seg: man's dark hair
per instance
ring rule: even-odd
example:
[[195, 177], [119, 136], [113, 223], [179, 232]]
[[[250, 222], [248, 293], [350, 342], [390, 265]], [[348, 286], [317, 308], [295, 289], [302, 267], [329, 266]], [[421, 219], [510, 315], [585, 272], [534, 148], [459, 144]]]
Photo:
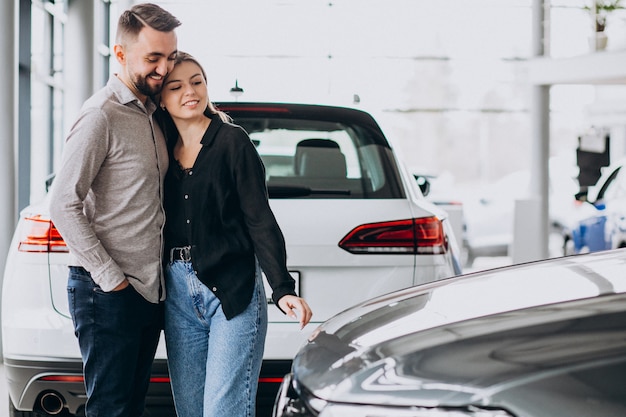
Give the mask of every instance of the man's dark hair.
[[144, 3], [135, 5], [131, 8], [123, 12], [119, 18], [116, 37], [116, 42], [122, 45], [128, 37], [136, 38], [143, 27], [148, 26], [158, 31], [165, 32], [170, 32], [182, 24], [180, 21], [170, 13], [159, 6], [151, 3]]

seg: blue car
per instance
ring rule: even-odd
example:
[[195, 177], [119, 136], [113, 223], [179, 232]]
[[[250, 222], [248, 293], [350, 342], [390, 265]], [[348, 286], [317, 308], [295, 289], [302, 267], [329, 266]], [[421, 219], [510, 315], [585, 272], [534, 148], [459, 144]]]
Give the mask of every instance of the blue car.
[[564, 254], [566, 255], [607, 250], [626, 246], [626, 171], [620, 170], [626, 161], [622, 160], [606, 169], [594, 187], [589, 190], [586, 202], [582, 203], [573, 215], [573, 220], [564, 236]]
[[598, 208], [595, 216], [581, 220], [571, 232], [571, 237], [573, 248], [573, 253], [577, 253], [594, 252], [609, 249], [610, 247], [605, 236], [606, 214], [605, 216], [604, 208]]

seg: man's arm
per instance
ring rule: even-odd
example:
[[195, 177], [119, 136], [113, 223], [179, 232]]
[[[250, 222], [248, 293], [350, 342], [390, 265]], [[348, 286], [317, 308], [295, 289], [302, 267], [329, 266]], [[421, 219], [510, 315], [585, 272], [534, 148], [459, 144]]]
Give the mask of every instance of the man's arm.
[[109, 136], [107, 119], [97, 108], [83, 113], [72, 128], [64, 147], [61, 168], [56, 174], [51, 193], [51, 203], [50, 208], [51, 218], [73, 255], [84, 268], [90, 272], [95, 282], [105, 291], [110, 291], [125, 281], [124, 274], [102, 245], [84, 212], [84, 201], [91, 189], [91, 186], [107, 156]]

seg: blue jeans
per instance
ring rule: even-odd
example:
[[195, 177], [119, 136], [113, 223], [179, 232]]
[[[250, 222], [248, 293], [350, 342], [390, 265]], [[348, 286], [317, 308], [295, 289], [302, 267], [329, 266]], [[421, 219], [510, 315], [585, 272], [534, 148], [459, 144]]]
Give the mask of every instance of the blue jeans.
[[144, 411], [145, 398], [149, 383], [152, 365], [159, 339], [162, 326], [162, 306], [148, 302], [130, 286], [120, 291], [104, 293], [93, 280], [88, 272], [79, 267], [70, 267], [68, 283], [68, 298], [70, 311], [81, 351], [87, 396], [86, 409], [86, 417], [141, 417]]
[[166, 267], [165, 335], [172, 390], [178, 417], [213, 417], [217, 416], [240, 417], [253, 417], [255, 413], [255, 402], [267, 328], [267, 305], [260, 270], [257, 265], [255, 290], [250, 304], [244, 312], [228, 321], [224, 316], [219, 299], [196, 277], [191, 262], [175, 261]]

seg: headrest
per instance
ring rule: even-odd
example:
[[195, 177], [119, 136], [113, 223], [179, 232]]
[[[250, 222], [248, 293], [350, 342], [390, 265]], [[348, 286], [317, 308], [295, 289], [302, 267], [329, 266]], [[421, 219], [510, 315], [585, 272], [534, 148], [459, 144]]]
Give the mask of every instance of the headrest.
[[309, 177], [322, 178], [345, 178], [347, 172], [345, 157], [341, 151], [338, 144], [332, 140], [320, 139], [307, 139], [298, 143], [294, 160], [294, 170], [296, 175]]

